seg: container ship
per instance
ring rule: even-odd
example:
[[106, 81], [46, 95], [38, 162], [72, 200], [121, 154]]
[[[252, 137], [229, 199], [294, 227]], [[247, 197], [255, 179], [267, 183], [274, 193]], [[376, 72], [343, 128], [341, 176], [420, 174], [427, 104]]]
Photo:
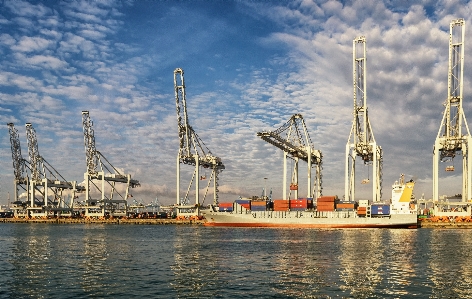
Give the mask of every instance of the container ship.
[[314, 200], [310, 198], [305, 198], [286, 200], [244, 200], [240, 199], [229, 203], [221, 203], [217, 206], [211, 206], [209, 210], [203, 211], [206, 226], [249, 227], [300, 228], [417, 228], [417, 213], [415, 204], [412, 202], [414, 181], [405, 182], [403, 176], [392, 185], [392, 196], [389, 203], [373, 203], [368, 200], [360, 200], [356, 202], [341, 201], [335, 196], [321, 196]]

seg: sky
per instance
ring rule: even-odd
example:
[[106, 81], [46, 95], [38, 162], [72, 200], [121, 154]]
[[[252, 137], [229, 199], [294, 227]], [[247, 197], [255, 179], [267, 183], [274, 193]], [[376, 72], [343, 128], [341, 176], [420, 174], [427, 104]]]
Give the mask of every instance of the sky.
[[[383, 199], [390, 199], [391, 185], [403, 173], [416, 181], [415, 196], [429, 198], [432, 194], [432, 175], [433, 145], [439, 129], [447, 96], [449, 22], [464, 17], [466, 25], [463, 109], [467, 119], [472, 122], [472, 53], [471, 4], [467, 1], [393, 1], [360, 0], [348, 1], [110, 1], [6, 1], [0, 2], [0, 124], [0, 204], [7, 204], [8, 194], [13, 195], [13, 173], [11, 148], [7, 123], [13, 122], [19, 133], [23, 158], [28, 158], [25, 124], [30, 122], [36, 131], [40, 155], [67, 180], [82, 182], [86, 168], [81, 111], [89, 110], [95, 133], [96, 148], [116, 167], [141, 182], [141, 187], [132, 189], [133, 198], [149, 203], [156, 198], [163, 204], [176, 203], [176, 161], [179, 145], [173, 75], [175, 68], [184, 69], [189, 123], [214, 155], [220, 157], [226, 168], [219, 176], [220, 202], [231, 201], [239, 197], [260, 196], [264, 187], [272, 191], [272, 198], [282, 198], [283, 152], [256, 136], [257, 132], [276, 130], [297, 113], [302, 114], [315, 148], [323, 153], [323, 195], [344, 195], [345, 149], [352, 123], [353, 98], [352, 77], [352, 40], [365, 35], [367, 46], [367, 104], [375, 141], [383, 148]], [[452, 195], [461, 192], [461, 156], [453, 160], [458, 171], [446, 173], [440, 164], [440, 194]], [[187, 189], [193, 167], [182, 165], [181, 193]], [[306, 196], [306, 164], [300, 162], [300, 197]], [[358, 160], [356, 180], [371, 176], [371, 171]], [[358, 198], [371, 194], [371, 185], [358, 185]], [[211, 204], [211, 196], [203, 203]]]

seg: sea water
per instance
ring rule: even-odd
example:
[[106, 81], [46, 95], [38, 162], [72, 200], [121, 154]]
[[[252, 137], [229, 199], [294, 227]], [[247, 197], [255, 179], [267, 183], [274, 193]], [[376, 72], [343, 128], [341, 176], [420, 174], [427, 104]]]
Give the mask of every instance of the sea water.
[[471, 264], [472, 231], [449, 229], [420, 229], [416, 230], [388, 229], [284, 229], [224, 228], [183, 225], [38, 224], [37, 224], [0, 224], [0, 298], [255, 298], [472, 298], [472, 270]]

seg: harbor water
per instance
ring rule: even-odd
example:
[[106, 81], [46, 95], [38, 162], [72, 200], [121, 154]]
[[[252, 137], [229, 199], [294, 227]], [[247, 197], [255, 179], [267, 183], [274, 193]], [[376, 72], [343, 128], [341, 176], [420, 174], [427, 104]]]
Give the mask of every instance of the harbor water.
[[392, 230], [388, 229], [354, 229], [348, 230], [227, 228], [173, 225], [41, 224], [6, 224], [0, 224], [0, 298], [255, 298], [472, 298], [472, 269], [469, 264], [471, 260], [472, 234], [471, 230], [445, 229]]

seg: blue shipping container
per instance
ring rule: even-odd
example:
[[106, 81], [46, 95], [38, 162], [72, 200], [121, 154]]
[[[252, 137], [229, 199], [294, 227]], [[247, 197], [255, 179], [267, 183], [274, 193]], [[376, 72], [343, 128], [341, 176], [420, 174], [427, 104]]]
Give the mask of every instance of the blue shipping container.
[[219, 211], [221, 212], [228, 211], [226, 212], [231, 212], [233, 211], [233, 207], [219, 207]]
[[390, 205], [372, 205], [371, 208], [371, 215], [389, 215], [390, 213]]
[[250, 204], [251, 202], [251, 200], [235, 200], [236, 203], [241, 204]]
[[266, 211], [266, 206], [251, 206], [251, 211]]

